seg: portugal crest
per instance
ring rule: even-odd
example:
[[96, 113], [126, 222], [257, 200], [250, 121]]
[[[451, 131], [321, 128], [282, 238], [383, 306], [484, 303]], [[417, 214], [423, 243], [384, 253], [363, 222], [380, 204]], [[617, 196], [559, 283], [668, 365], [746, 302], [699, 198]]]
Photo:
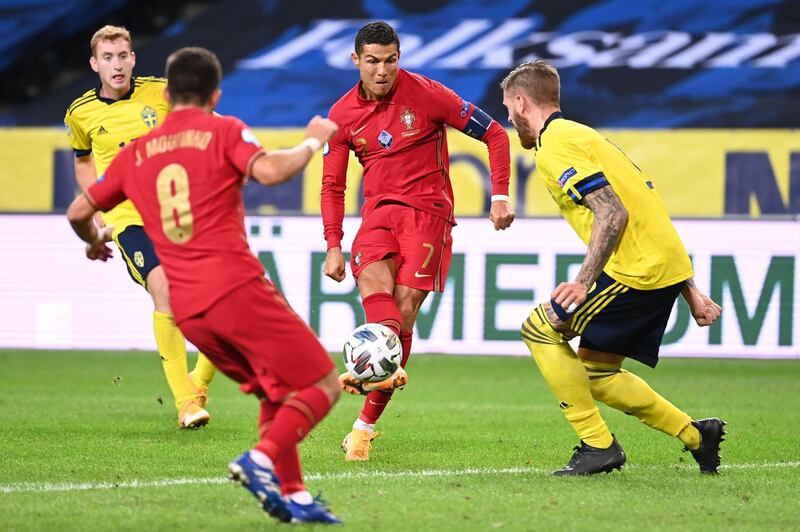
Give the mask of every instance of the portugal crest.
[[152, 107], [148, 105], [143, 108], [141, 112], [141, 116], [144, 122], [148, 127], [152, 129], [156, 126], [158, 121], [157, 114], [156, 110]]
[[401, 111], [400, 118], [401, 122], [405, 125], [406, 129], [409, 130], [413, 129], [416, 120], [416, 116], [413, 110], [409, 108], [405, 108]]

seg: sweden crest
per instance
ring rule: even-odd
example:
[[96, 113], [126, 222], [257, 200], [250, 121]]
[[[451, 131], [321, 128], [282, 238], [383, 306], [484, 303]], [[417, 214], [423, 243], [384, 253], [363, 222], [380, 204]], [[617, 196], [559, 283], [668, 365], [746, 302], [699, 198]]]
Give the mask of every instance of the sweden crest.
[[156, 111], [153, 107], [149, 106], [145, 106], [141, 112], [141, 116], [145, 124], [150, 128], [154, 128], [157, 124], [158, 120]]

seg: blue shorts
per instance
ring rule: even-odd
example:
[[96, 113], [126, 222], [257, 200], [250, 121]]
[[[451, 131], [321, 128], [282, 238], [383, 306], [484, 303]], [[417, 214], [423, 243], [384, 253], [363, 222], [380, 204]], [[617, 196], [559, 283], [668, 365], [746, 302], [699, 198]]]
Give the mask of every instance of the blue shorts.
[[127, 227], [114, 238], [115, 242], [120, 250], [126, 264], [128, 272], [133, 280], [146, 289], [147, 287], [147, 276], [153, 269], [161, 265], [151, 241], [144, 231], [143, 226], [133, 225]]
[[[585, 302], [579, 306], [572, 316], [571, 328], [580, 336], [580, 347], [632, 358], [654, 368], [658, 362], [658, 353], [668, 320], [675, 302], [685, 284], [683, 281], [674, 285], [654, 290], [640, 290], [628, 287], [602, 272], [595, 285], [588, 294]], [[551, 300], [555, 312], [563, 319], [570, 317], [565, 310]]]

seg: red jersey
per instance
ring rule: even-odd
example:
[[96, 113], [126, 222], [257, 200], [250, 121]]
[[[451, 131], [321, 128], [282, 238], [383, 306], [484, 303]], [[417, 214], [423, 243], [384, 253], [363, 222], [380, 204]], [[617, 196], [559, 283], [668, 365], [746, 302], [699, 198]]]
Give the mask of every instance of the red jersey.
[[507, 194], [510, 171], [509, 141], [505, 130], [485, 113], [443, 85], [426, 77], [399, 69], [392, 90], [382, 100], [366, 100], [360, 94], [361, 81], [332, 106], [328, 117], [339, 125], [339, 130], [330, 140], [325, 150], [321, 197], [321, 209], [328, 248], [341, 246], [344, 197], [349, 150], [353, 150], [363, 167], [363, 192], [365, 200], [360, 214], [365, 218], [380, 202], [391, 201], [403, 203], [455, 223], [453, 192], [449, 174], [449, 161], [445, 131], [446, 124], [486, 143], [489, 150], [493, 194]]
[[126, 199], [132, 200], [143, 219], [145, 231], [153, 243], [169, 282], [171, 305], [176, 322], [200, 313], [234, 289], [254, 278], [265, 275], [263, 266], [249, 249], [243, 220], [244, 208], [241, 189], [252, 161], [264, 151], [247, 126], [236, 118], [209, 115], [197, 107], [170, 112], [162, 125], [123, 149], [101, 177], [87, 192], [90, 201], [105, 212]]

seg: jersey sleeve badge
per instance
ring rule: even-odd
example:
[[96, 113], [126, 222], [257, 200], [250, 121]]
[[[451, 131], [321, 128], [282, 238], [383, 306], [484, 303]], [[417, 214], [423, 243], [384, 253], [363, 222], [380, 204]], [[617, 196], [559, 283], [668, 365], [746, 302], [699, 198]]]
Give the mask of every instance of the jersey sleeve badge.
[[378, 137], [378, 141], [381, 146], [386, 149], [390, 148], [393, 142], [393, 138], [391, 134], [386, 130], [382, 130]]
[[244, 128], [246, 129], [242, 129], [241, 134], [242, 140], [247, 143], [252, 144], [258, 147], [261, 147], [261, 144], [249, 128]]
[[577, 174], [577, 172], [573, 166], [564, 171], [558, 179], [559, 186], [563, 187], [569, 179]]

